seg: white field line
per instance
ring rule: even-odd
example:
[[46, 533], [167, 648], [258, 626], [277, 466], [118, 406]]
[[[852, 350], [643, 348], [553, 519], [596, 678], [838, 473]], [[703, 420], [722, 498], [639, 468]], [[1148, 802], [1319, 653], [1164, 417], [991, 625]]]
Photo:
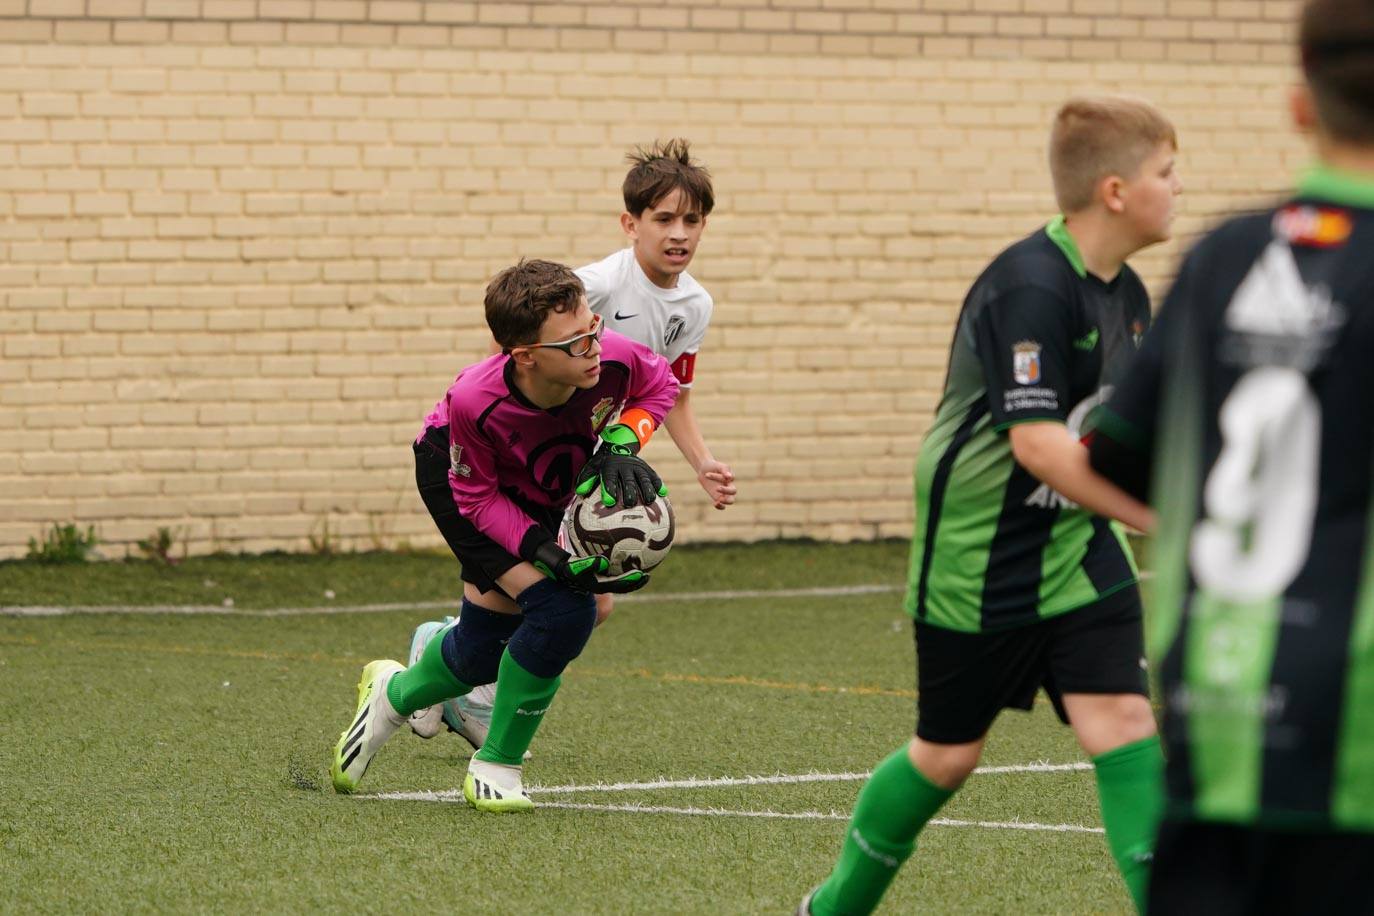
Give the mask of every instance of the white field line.
[[[779, 812], [768, 810], [737, 810], [709, 808], [638, 805], [607, 805], [583, 803], [545, 802], [538, 807], [610, 812], [675, 814], [693, 816], [737, 817], [801, 820], [849, 821], [852, 814], [835, 811]], [[995, 829], [1011, 829], [1031, 831], [1088, 833], [1102, 834], [1104, 829], [1072, 824], [1046, 824], [1016, 821], [1004, 822], [970, 821], [945, 818], [936, 818], [927, 822], [930, 826], [953, 827], [973, 827]]]
[[[184, 615], [228, 615], [270, 617], [414, 611], [450, 610], [458, 606], [456, 601], [431, 601], [425, 602], [331, 605], [292, 608], [244, 609], [220, 605], [124, 605], [46, 606], [0, 605], [0, 616], [35, 617], [111, 614]], [[668, 593], [649, 595], [630, 594], [617, 596], [617, 603], [657, 603], [734, 600], [753, 598], [776, 598], [837, 597], [871, 594], [886, 594], [904, 591], [905, 585], [870, 584], [864, 585], [785, 589], [730, 590]], [[1138, 577], [1145, 581], [1153, 576], [1150, 572], [1142, 571]]]
[[[272, 617], [410, 611], [453, 610], [459, 605], [455, 600], [425, 602], [354, 605], [331, 605], [299, 608], [241, 609], [219, 605], [118, 605], [66, 606], [0, 606], [0, 616], [40, 617], [88, 614], [224, 615]], [[904, 585], [857, 585], [811, 588], [675, 592], [651, 595], [621, 595], [616, 598], [617, 604], [642, 602], [648, 603], [734, 600], [752, 598], [781, 598], [836, 597], [857, 595], [894, 593], [905, 590]]]
[[[664, 789], [695, 789], [719, 787], [862, 781], [870, 776], [872, 772], [781, 774], [766, 776], [720, 777], [713, 778], [663, 779], [650, 781], [551, 786], [527, 786], [530, 794], [549, 795], [594, 792], [619, 792]], [[1039, 762], [1029, 764], [987, 767], [980, 767], [974, 771], [974, 775], [1065, 772], [1092, 770], [1092, 764], [1085, 762], [1058, 764]], [[383, 793], [363, 797], [391, 800], [444, 801], [461, 799], [461, 789], [454, 790]]]
[[[814, 773], [787, 775], [728, 777], [578, 785], [529, 787], [529, 791], [544, 794], [567, 794], [583, 792], [612, 792], [680, 788], [689, 789], [740, 786], [792, 784], [819, 782], [849, 782], [866, 780], [872, 772], [843, 772], [839, 773]], [[1036, 763], [1032, 764], [977, 768], [974, 774], [1041, 773], [1092, 769], [1092, 764], [1083, 762], [1064, 764]]]
[[[781, 783], [809, 783], [867, 779], [869, 773], [801, 773], [795, 776], [747, 776], [736, 779], [680, 780], [657, 780], [646, 783], [613, 783], [594, 786], [560, 786], [530, 787], [530, 793], [542, 795], [589, 791], [627, 791], [633, 788], [701, 788], [717, 786], [762, 786]], [[681, 814], [692, 817], [762, 817], [774, 820], [804, 820], [849, 821], [849, 812], [777, 812], [770, 810], [741, 810], [722, 808], [686, 808], [674, 805], [605, 805], [588, 802], [541, 802], [539, 808], [554, 808], [584, 812], [608, 812], [634, 814]], [[1102, 827], [1085, 827], [1079, 824], [1040, 824], [1033, 821], [968, 821], [947, 817], [938, 817], [929, 822], [935, 827], [980, 827], [990, 829], [1022, 829], [1060, 834], [1102, 834]], [[440, 792], [385, 792], [358, 797], [394, 801], [463, 803], [463, 790], [454, 789]], [[991, 766], [973, 771], [977, 773], [1044, 773], [1070, 770], [1091, 769], [1092, 764], [1028, 764], [1019, 766]]]

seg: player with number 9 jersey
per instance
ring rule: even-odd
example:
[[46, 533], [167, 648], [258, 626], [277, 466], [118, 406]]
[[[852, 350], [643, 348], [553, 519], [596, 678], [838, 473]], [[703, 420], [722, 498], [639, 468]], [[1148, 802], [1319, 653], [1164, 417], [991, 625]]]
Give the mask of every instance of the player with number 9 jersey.
[[1133, 370], [1101, 412], [1089, 449], [1096, 469], [1138, 493], [1150, 488], [1161, 517], [1153, 556], [1155, 612], [1146, 637], [1154, 656], [1162, 652], [1171, 800], [1202, 819], [1238, 822], [1267, 821], [1374, 830], [1374, 593], [1368, 567], [1374, 446], [1374, 276], [1374, 178], [1362, 182], [1323, 167], [1306, 176], [1295, 199], [1271, 212], [1230, 221], [1202, 241], [1188, 257]]
[[1151, 556], [1156, 575], [1146, 644], [1160, 678], [1167, 759], [1165, 815], [1158, 835], [1149, 900], [1151, 913], [1374, 912], [1374, 888], [1366, 875], [1374, 852], [1374, 502], [1374, 122], [1374, 0], [1307, 0], [1298, 27], [1303, 82], [1289, 93], [1295, 125], [1313, 140], [1318, 159], [1291, 199], [1267, 212], [1231, 219], [1190, 251], [1133, 368], [1100, 413], [1088, 447], [1091, 466], [1130, 491], [1151, 497], [1159, 519]]

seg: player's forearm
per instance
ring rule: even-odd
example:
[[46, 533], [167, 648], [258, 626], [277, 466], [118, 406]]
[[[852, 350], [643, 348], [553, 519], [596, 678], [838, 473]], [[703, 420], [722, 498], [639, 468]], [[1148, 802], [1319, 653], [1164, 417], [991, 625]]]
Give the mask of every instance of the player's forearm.
[[701, 467], [713, 457], [705, 443], [691, 405], [689, 389], [681, 389], [676, 403], [671, 411], [664, 418], [664, 425], [671, 437], [694, 471], [699, 471]]
[[1119, 521], [1139, 531], [1148, 533], [1153, 530], [1155, 522], [1154, 514], [1151, 509], [1093, 471], [1088, 464], [1086, 450], [1082, 445], [1075, 445], [1075, 452], [1060, 466], [1040, 479], [1069, 500], [1096, 514]]
[[1154, 514], [1149, 508], [1094, 471], [1090, 465], [1088, 451], [1061, 423], [1036, 423], [1013, 427], [1012, 443], [1015, 459], [1031, 474], [1067, 499], [1096, 514], [1120, 521], [1138, 530], [1149, 532], [1154, 527]]
[[535, 522], [511, 500], [493, 488], [481, 489], [463, 485], [467, 480], [460, 481], [450, 476], [450, 490], [459, 513], [484, 535], [518, 557], [523, 537]]

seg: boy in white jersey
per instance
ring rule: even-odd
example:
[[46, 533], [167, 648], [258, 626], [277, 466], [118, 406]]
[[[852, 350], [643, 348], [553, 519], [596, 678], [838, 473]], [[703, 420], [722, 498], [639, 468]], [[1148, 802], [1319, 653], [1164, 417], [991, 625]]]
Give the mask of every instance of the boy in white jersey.
[[575, 271], [586, 287], [589, 307], [605, 319], [609, 328], [647, 346], [667, 359], [680, 386], [677, 403], [666, 419], [666, 427], [716, 509], [723, 509], [734, 501], [736, 492], [730, 467], [712, 457], [696, 421], [690, 395], [696, 357], [707, 330], [713, 309], [713, 298], [686, 270], [694, 255], [714, 203], [710, 174], [691, 159], [687, 140], [675, 139], [633, 152], [626, 158], [633, 164], [622, 186], [625, 209], [620, 218], [622, 229], [633, 245]]
[[[636, 149], [626, 157], [631, 166], [621, 186], [625, 209], [620, 218], [621, 227], [632, 245], [575, 271], [584, 284], [589, 308], [603, 318], [608, 328], [647, 346], [667, 359], [680, 388], [676, 403], [663, 424], [697, 476], [698, 482], [716, 509], [722, 510], [734, 502], [737, 492], [730, 467], [715, 458], [705, 442], [695, 416], [690, 395], [697, 354], [705, 336], [713, 310], [712, 296], [685, 271], [694, 256], [715, 201], [709, 172], [691, 158], [688, 140], [672, 139]], [[494, 685], [482, 685], [459, 699], [417, 711], [411, 718], [411, 730], [425, 739], [436, 735], [444, 723], [478, 749], [484, 741], [494, 699]], [[410, 655], [414, 658], [445, 621], [429, 621], [415, 628]], [[611, 594], [597, 596], [598, 624], [614, 609]]]

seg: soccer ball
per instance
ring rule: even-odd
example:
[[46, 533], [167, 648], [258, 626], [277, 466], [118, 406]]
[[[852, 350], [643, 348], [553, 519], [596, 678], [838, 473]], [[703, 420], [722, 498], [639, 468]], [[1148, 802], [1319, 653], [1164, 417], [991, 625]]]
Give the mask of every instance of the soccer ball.
[[675, 518], [671, 504], [666, 497], [660, 496], [651, 504], [627, 508], [620, 505], [607, 507], [601, 502], [599, 489], [586, 497], [576, 497], [564, 516], [560, 540], [570, 553], [581, 556], [605, 556], [609, 562], [609, 569], [603, 577], [616, 577], [632, 570], [650, 571], [659, 565], [668, 554], [675, 532]]

